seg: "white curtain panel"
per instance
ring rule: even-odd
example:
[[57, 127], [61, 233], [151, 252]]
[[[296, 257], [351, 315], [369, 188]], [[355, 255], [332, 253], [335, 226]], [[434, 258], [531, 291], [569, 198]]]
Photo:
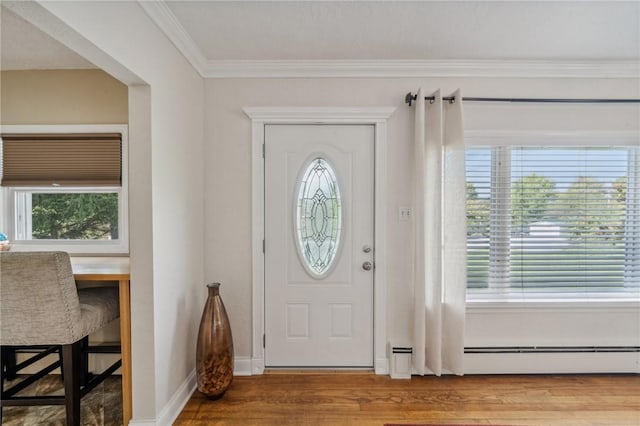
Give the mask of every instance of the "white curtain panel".
[[453, 94], [455, 102], [443, 101], [441, 91], [435, 91], [433, 102], [424, 100], [425, 94], [421, 88], [417, 96], [415, 114], [415, 194], [414, 235], [415, 239], [414, 260], [414, 322], [412, 363], [416, 374], [431, 374], [440, 375], [444, 372], [463, 374], [464, 334], [466, 281], [466, 195], [462, 106], [462, 97], [459, 89]]

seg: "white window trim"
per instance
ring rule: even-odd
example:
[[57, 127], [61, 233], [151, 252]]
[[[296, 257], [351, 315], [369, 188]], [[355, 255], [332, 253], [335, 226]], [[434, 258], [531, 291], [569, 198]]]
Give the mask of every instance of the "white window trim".
[[[484, 130], [464, 130], [465, 146], [502, 146], [506, 145], [517, 146], [605, 146], [613, 145], [620, 146], [640, 146], [640, 133], [636, 131], [539, 131], [535, 130], [519, 131]], [[610, 141], [608, 143], [602, 141]]]
[[[552, 147], [557, 146], [624, 146], [635, 147], [640, 146], [640, 133], [631, 131], [513, 131], [491, 130], [470, 130], [465, 132], [465, 147], [528, 146]], [[516, 303], [527, 304], [533, 304], [538, 307], [545, 306], [555, 306], [562, 304], [602, 303], [608, 305], [625, 305], [629, 303], [636, 305], [640, 300], [640, 290], [636, 288], [627, 288], [606, 293], [590, 293], [582, 297], [576, 293], [567, 294], [554, 292], [524, 292], [520, 289], [506, 289], [498, 296], [493, 287], [486, 291], [479, 289], [467, 293], [467, 304], [471, 309], [478, 308], [482, 309], [490, 306], [494, 309], [499, 305]], [[523, 299], [523, 293], [528, 296]]]
[[2, 215], [0, 226], [3, 232], [8, 232], [12, 251], [60, 250], [75, 254], [89, 254], [93, 255], [102, 254], [125, 255], [129, 254], [129, 239], [128, 188], [128, 126], [120, 124], [107, 124], [103, 125], [6, 125], [0, 126], [0, 133], [120, 133], [122, 137], [122, 187], [84, 188], [71, 187], [67, 188], [47, 188], [46, 192], [89, 192], [114, 191], [119, 193], [119, 239], [114, 241], [104, 241], [16, 240], [15, 235], [16, 231], [15, 220], [16, 209], [14, 205], [16, 192], [35, 190], [42, 190], [42, 188], [30, 187], [18, 188], [2, 187], [0, 191], [0, 211]]

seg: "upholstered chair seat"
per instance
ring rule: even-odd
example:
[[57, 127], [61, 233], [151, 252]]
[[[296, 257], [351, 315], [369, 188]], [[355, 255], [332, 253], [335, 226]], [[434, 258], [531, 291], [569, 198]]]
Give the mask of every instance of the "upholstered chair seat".
[[[60, 352], [61, 358], [47, 373], [61, 364], [65, 383], [65, 396], [59, 399], [15, 397], [14, 387], [4, 390], [5, 377], [9, 367], [3, 359], [2, 406], [15, 405], [38, 405], [61, 404], [66, 405], [67, 425], [80, 425], [80, 398], [120, 366], [120, 360], [90, 382], [84, 378], [81, 366], [86, 369], [87, 336], [119, 317], [118, 289], [107, 287], [77, 289], [68, 254], [64, 252], [0, 252], [0, 342], [4, 355], [11, 354], [6, 348], [35, 347], [54, 347], [48, 351]], [[33, 382], [41, 377], [36, 374], [25, 380]]]

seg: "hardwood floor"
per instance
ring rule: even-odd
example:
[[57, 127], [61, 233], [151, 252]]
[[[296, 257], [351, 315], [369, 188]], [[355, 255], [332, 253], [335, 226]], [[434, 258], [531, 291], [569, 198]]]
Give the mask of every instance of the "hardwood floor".
[[211, 401], [196, 391], [174, 424], [185, 426], [216, 425], [380, 425], [387, 423], [424, 423], [498, 425], [587, 425], [640, 426], [640, 375], [584, 375], [424, 377], [414, 377], [410, 380], [393, 380], [386, 376], [377, 376], [372, 373], [303, 373], [287, 372], [248, 377], [236, 377], [225, 395], [217, 401]]

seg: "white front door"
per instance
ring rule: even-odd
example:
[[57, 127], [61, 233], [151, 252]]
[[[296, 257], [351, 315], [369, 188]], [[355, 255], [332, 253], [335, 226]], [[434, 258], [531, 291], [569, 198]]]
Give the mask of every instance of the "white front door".
[[281, 125], [265, 125], [265, 367], [373, 367], [374, 157], [374, 125]]

